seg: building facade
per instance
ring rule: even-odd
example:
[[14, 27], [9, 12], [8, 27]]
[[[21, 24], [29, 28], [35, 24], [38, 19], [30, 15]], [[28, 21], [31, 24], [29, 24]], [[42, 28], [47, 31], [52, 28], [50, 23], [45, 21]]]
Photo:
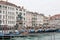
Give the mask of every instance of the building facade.
[[43, 26], [47, 27], [49, 24], [49, 17], [44, 16], [44, 18], [43, 23], [44, 21]]
[[17, 18], [19, 19], [18, 24], [20, 22], [19, 26], [20, 24], [20, 27], [39, 27], [43, 25], [44, 23], [44, 15], [42, 14], [40, 14], [36, 12], [32, 12], [25, 10], [25, 16], [22, 12], [22, 14], [23, 15], [17, 14], [20, 15], [20, 20], [19, 17]]
[[33, 14], [32, 16], [33, 12], [27, 11], [26, 12], [26, 24], [25, 22], [26, 27], [32, 27], [32, 18]]
[[56, 14], [56, 15], [50, 17], [49, 24], [49, 25], [53, 27], [60, 28], [60, 14]]
[[44, 18], [45, 18], [43, 14], [38, 14], [40, 13], [34, 12], [26, 11], [26, 15], [25, 13], [26, 17], [26, 24], [25, 22], [26, 27], [39, 27], [43, 25], [44, 23]]
[[44, 21], [45, 17], [43, 14], [40, 14], [36, 12], [32, 12], [28, 11], [25, 9], [23, 8], [25, 7], [21, 7], [11, 3], [3, 1], [0, 1], [0, 25], [7, 25], [12, 27], [16, 25], [16, 29], [18, 25], [18, 29], [19, 28], [23, 27], [21, 28], [28, 27], [39, 27], [45, 23], [47, 21]]
[[0, 1], [0, 25], [5, 25], [13, 27], [15, 24], [16, 26], [16, 7], [18, 7], [14, 4], [8, 2], [2, 1]]
[[37, 25], [37, 14], [38, 13], [34, 12], [32, 14], [32, 27], [36, 27]]
[[44, 21], [44, 15], [42, 14], [37, 14], [37, 27], [39, 27], [43, 25], [44, 24], [43, 19]]
[[26, 14], [25, 16], [26, 12], [26, 8], [25, 10], [24, 7], [20, 7], [20, 6], [16, 8], [19, 10], [16, 11], [17, 15], [16, 19], [17, 17], [17, 22], [16, 20], [17, 23], [15, 24], [19, 25], [17, 26], [21, 28], [22, 26], [22, 28], [26, 27], [25, 22], [26, 24]]

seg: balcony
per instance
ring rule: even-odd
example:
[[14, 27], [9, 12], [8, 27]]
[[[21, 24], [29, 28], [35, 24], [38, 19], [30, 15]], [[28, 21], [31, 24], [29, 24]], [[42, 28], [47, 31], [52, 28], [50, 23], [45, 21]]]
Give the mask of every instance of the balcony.
[[20, 20], [17, 20], [17, 23], [22, 23], [24, 21]]
[[32, 20], [37, 20], [37, 18], [32, 18]]

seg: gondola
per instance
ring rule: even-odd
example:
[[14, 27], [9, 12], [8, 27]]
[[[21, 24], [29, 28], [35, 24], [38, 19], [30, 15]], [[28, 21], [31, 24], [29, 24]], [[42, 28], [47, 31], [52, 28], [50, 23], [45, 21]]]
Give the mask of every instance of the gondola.
[[28, 32], [31, 33], [35, 33], [35, 30], [33, 29], [29, 29]]

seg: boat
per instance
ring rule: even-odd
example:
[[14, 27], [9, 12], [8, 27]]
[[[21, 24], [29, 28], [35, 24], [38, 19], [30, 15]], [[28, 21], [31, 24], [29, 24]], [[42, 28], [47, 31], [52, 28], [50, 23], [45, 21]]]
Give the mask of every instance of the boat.
[[3, 32], [0, 32], [0, 40], [2, 38], [6, 39], [4, 38], [8, 39], [6, 38], [18, 37], [25, 37], [27, 35], [23, 35], [22, 32], [25, 32], [25, 30], [21, 30], [20, 32], [17, 30], [13, 31], [12, 33], [12, 31], [6, 32], [7, 31]]
[[13, 37], [13, 35], [6, 34], [2, 33], [0, 33], [0, 39], [1, 39], [5, 38], [3, 39], [7, 38], [5, 39]]
[[17, 30], [16, 30], [12, 33], [15, 35], [19, 35], [21, 33]]
[[31, 33], [35, 33], [35, 30], [33, 29], [29, 29], [28, 32]]
[[27, 30], [22, 29], [18, 32], [21, 33], [23, 33]]
[[57, 29], [56, 32], [60, 32], [60, 29]]
[[2, 31], [4, 32], [0, 32], [0, 38], [5, 38], [3, 39], [7, 38], [11, 38], [16, 36], [20, 34], [19, 31], [15, 30], [13, 33], [12, 31], [8, 32], [4, 31], [6, 32]]
[[49, 32], [51, 30], [49, 29], [45, 29], [45, 32]]
[[46, 29], [45, 32], [56, 32], [58, 30], [54, 28], [50, 28], [52, 29]]
[[41, 33], [45, 30], [42, 29], [37, 29], [36, 33]]
[[37, 29], [36, 33], [41, 33], [52, 32], [56, 32], [58, 30], [54, 28], [46, 28], [48, 29], [45, 28], [43, 29]]

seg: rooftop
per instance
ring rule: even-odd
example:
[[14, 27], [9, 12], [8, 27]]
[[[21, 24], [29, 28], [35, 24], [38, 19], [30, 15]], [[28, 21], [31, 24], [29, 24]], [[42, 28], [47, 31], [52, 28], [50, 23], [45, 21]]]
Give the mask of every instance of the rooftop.
[[60, 18], [60, 14], [56, 14], [56, 15], [50, 17], [50, 19], [59, 19]]
[[0, 5], [1, 4], [12, 6], [17, 7], [16, 5], [9, 2], [4, 1], [0, 1]]

